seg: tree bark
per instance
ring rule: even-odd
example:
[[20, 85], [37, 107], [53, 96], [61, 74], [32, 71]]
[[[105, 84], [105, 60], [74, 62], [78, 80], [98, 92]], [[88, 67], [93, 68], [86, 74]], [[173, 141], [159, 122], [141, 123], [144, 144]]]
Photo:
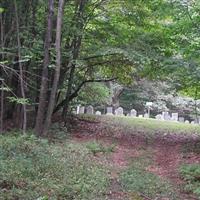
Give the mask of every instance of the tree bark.
[[47, 23], [47, 27], [45, 40], [44, 49], [44, 64], [42, 74], [41, 88], [40, 89], [39, 102], [37, 114], [35, 127], [35, 131], [37, 135], [41, 135], [43, 128], [45, 114], [46, 108], [45, 110], [46, 104], [47, 95], [48, 89], [48, 68], [50, 61], [50, 57], [49, 53], [51, 44], [52, 32], [52, 26], [54, 10], [54, 0], [49, 0], [49, 7]]
[[3, 124], [4, 110], [4, 86], [3, 81], [5, 80], [1, 79], [1, 106], [0, 121], [0, 132], [2, 135], [3, 131]]
[[[25, 93], [24, 78], [23, 73], [23, 69], [21, 61], [21, 45], [19, 31], [19, 22], [18, 13], [17, 4], [16, 0], [14, 1], [15, 7], [16, 24], [17, 30], [17, 35], [18, 51], [19, 68], [20, 76], [20, 87], [22, 98], [24, 99], [26, 98]], [[25, 102], [22, 106], [23, 118], [23, 123], [22, 127], [23, 133], [24, 134], [26, 133], [27, 121], [27, 114], [26, 110], [26, 106]]]
[[56, 36], [56, 68], [55, 70], [53, 83], [48, 106], [47, 115], [45, 121], [43, 132], [44, 135], [46, 135], [50, 125], [51, 121], [51, 119], [55, 103], [56, 96], [59, 79], [60, 75], [61, 63], [61, 36], [62, 24], [63, 12], [65, 0], [59, 0], [58, 11], [57, 19]]

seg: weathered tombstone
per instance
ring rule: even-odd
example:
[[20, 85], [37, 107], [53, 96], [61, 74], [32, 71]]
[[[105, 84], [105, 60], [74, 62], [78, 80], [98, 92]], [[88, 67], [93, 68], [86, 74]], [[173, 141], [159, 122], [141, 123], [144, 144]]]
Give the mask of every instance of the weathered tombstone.
[[101, 112], [100, 111], [96, 111], [95, 114], [96, 115], [101, 115]]
[[154, 117], [158, 120], [161, 120], [162, 119], [162, 115], [160, 114], [159, 114]]
[[82, 106], [79, 108], [79, 114], [84, 114], [85, 112], [85, 108], [86, 107]]
[[149, 114], [147, 113], [145, 113], [144, 116], [144, 118], [149, 118]]
[[184, 117], [179, 117], [178, 120], [180, 122], [184, 122]]
[[79, 114], [80, 112], [80, 105], [77, 106], [76, 114]]
[[172, 115], [171, 120], [174, 121], [178, 121], [178, 113], [172, 113]]
[[113, 107], [107, 107], [107, 110], [106, 115], [113, 115]]
[[117, 108], [115, 111], [115, 115], [123, 115], [123, 108], [121, 107]]
[[191, 121], [191, 124], [195, 124], [195, 121]]
[[86, 108], [86, 113], [89, 114], [94, 114], [94, 110], [93, 105], [92, 107], [91, 105]]
[[134, 109], [133, 108], [130, 112], [130, 116], [132, 117], [136, 117], [137, 115], [137, 111]]
[[170, 120], [170, 116], [168, 112], [162, 112], [162, 120]]
[[143, 115], [140, 115], [137, 117], [142, 118], [143, 118]]
[[185, 120], [185, 123], [187, 124], [191, 123], [187, 120]]

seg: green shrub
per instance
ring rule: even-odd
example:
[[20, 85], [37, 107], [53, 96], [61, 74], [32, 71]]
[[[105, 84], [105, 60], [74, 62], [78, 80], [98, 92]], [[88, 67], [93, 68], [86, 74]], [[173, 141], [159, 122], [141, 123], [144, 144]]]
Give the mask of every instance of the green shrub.
[[90, 142], [85, 146], [94, 154], [92, 155], [96, 155], [96, 154], [101, 152], [104, 153], [109, 153], [114, 152], [115, 146], [114, 144], [113, 144], [109, 146], [105, 146], [99, 143], [94, 141], [95, 142]]
[[195, 194], [200, 198], [200, 164], [187, 164], [189, 165], [184, 165], [180, 168], [180, 172], [182, 176], [186, 182], [185, 189], [186, 191], [191, 192]]
[[74, 199], [79, 200], [99, 198], [103, 200], [108, 181], [107, 176], [107, 171], [93, 162], [89, 156], [88, 151], [84, 146], [66, 142], [66, 144], [49, 144], [47, 140], [42, 139], [38, 139], [34, 136], [0, 136], [0, 199], [3, 200], [7, 199], [8, 200], [18, 199], [22, 200], [37, 199], [63, 199], [70, 200]]

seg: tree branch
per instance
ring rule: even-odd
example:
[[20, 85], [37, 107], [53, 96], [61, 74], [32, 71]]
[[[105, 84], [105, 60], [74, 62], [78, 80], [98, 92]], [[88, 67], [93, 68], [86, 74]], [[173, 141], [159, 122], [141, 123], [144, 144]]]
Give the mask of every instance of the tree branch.
[[[77, 97], [79, 92], [83, 86], [87, 83], [98, 82], [107, 82], [112, 81], [118, 79], [116, 78], [111, 78], [109, 79], [92, 79], [83, 81], [71, 95], [69, 96], [69, 100], [71, 101], [76, 97]], [[53, 114], [54, 113], [55, 113], [61, 109], [65, 104], [67, 100], [67, 98], [66, 98], [58, 104], [54, 110]]]

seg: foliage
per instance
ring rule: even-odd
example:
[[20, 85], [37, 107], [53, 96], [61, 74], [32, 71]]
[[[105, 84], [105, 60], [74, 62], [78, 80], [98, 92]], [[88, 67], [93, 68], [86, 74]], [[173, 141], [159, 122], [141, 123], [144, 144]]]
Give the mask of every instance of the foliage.
[[198, 164], [191, 164], [189, 165], [184, 165], [180, 168], [180, 172], [183, 178], [186, 182], [185, 189], [186, 191], [191, 192], [195, 194], [200, 198], [200, 165]]
[[80, 93], [78, 99], [77, 97], [77, 101], [83, 105], [91, 105], [95, 106], [99, 105], [103, 105], [107, 103], [109, 95], [109, 90], [104, 84], [100, 83], [94, 83], [92, 84], [88, 84], [84, 87]]
[[66, 144], [59, 145], [55, 144], [49, 144], [47, 140], [43, 139], [37, 139], [34, 135], [27, 136], [15, 135], [7, 135], [5, 136], [0, 136], [0, 174], [1, 178], [0, 183], [0, 199], [35, 199], [39, 198], [44, 199], [82, 199], [94, 199], [98, 196], [102, 200], [107, 185], [106, 170], [96, 164], [91, 159], [88, 154], [88, 150], [81, 145], [75, 144], [67, 141]]
[[145, 167], [147, 167], [150, 161], [148, 155], [144, 155], [139, 158], [133, 159], [132, 163], [129, 168], [120, 174], [120, 180], [125, 191], [126, 191], [131, 194], [133, 193], [133, 194], [137, 193], [148, 197], [153, 199], [158, 198], [169, 198], [173, 200], [177, 199], [176, 197], [176, 193], [173, 189], [173, 188], [167, 181], [162, 179], [154, 174], [145, 170]]
[[95, 142], [91, 142], [86, 145], [87, 148], [95, 155], [98, 153], [110, 153], [114, 151], [115, 147], [115, 146], [114, 144], [109, 146], [105, 146], [100, 143], [93, 141]]

